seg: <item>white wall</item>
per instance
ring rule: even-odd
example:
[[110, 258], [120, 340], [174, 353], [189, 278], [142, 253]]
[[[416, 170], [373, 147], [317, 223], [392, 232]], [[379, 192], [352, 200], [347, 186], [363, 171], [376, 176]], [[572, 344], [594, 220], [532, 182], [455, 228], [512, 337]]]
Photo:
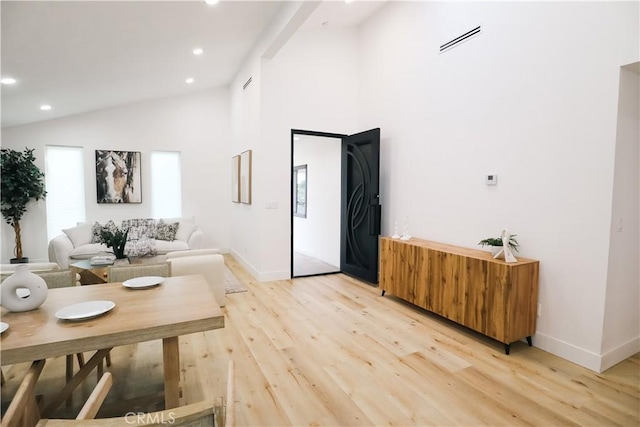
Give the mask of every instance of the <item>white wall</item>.
[[[230, 194], [229, 100], [227, 89], [215, 89], [58, 119], [22, 126], [2, 129], [2, 146], [21, 150], [25, 147], [34, 148], [38, 166], [44, 171], [44, 145], [63, 145], [83, 147], [85, 160], [85, 185], [86, 219], [91, 222], [151, 216], [149, 157], [151, 150], [181, 151], [182, 166], [182, 216], [192, 216], [205, 233], [204, 247], [229, 248]], [[140, 151], [142, 155], [142, 204], [112, 205], [96, 204], [95, 149]], [[33, 261], [47, 260], [46, 211], [44, 202], [28, 212], [22, 224], [24, 252]], [[2, 225], [2, 262], [7, 262], [13, 249], [13, 231], [7, 224]]]
[[[360, 128], [381, 127], [381, 198], [384, 211], [383, 234], [392, 232], [393, 222], [408, 214], [412, 236], [472, 247], [483, 238], [497, 235], [504, 226], [517, 233], [522, 247], [521, 255], [541, 260], [539, 301], [542, 305], [534, 345], [598, 371], [600, 366], [607, 277], [617, 118], [619, 66], [638, 60], [638, 3], [508, 2], [482, 3], [430, 2], [392, 2], [382, 8], [362, 26], [360, 44]], [[441, 55], [438, 47], [453, 36], [482, 23], [483, 34]], [[483, 183], [485, 174], [498, 174], [498, 186], [489, 188]]]
[[341, 139], [304, 135], [300, 135], [298, 141], [294, 141], [294, 165], [307, 165], [307, 213], [306, 218], [294, 217], [294, 249], [300, 252], [323, 261], [336, 267], [340, 266], [340, 234], [341, 204]]
[[290, 258], [284, 257], [291, 254], [290, 199], [290, 129], [299, 129], [350, 134], [355, 132], [357, 120], [357, 31], [353, 29], [330, 30], [304, 31], [296, 33], [276, 56], [271, 61], [263, 61], [263, 93], [262, 127], [263, 143], [269, 149], [265, 153], [265, 172], [262, 180], [265, 201], [277, 201], [286, 211], [265, 211], [264, 222], [269, 225], [262, 229], [261, 251], [264, 255], [263, 268], [272, 274], [265, 276], [273, 279], [290, 277]]
[[640, 216], [640, 175], [639, 171], [640, 145], [640, 74], [623, 68], [620, 72], [620, 80], [617, 135], [610, 242], [602, 349], [603, 359], [601, 370], [606, 369], [616, 362], [640, 351], [640, 272], [639, 268], [640, 250], [639, 226]]
[[[356, 129], [357, 113], [357, 31], [353, 28], [296, 32], [272, 59], [262, 57], [263, 50], [257, 48], [240, 71], [231, 85], [233, 152], [248, 148], [253, 149], [253, 205], [234, 205], [232, 224], [232, 251], [258, 280], [263, 281], [289, 278], [291, 270], [291, 211], [290, 194], [291, 172], [291, 128], [338, 133], [352, 133]], [[253, 79], [248, 91], [260, 91], [254, 93], [242, 90], [242, 85], [250, 75]], [[282, 13], [291, 15], [297, 5], [292, 5]], [[270, 34], [264, 38], [266, 46], [270, 37], [276, 37], [277, 33]], [[267, 205], [277, 207], [277, 209], [266, 209]]]

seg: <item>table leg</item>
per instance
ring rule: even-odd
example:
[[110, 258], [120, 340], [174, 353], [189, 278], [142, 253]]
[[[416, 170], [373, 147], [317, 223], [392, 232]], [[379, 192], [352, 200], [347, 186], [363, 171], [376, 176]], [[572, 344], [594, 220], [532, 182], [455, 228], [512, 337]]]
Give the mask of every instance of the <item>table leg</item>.
[[179, 350], [179, 341], [178, 337], [163, 338], [163, 360], [164, 372], [165, 394], [165, 409], [171, 409], [179, 406], [179, 385], [180, 373]]

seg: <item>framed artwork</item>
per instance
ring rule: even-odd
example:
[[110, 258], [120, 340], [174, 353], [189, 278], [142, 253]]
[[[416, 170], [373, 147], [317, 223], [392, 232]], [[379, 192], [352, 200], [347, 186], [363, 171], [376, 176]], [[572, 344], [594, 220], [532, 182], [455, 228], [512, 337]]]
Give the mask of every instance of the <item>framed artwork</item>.
[[95, 150], [96, 168], [97, 203], [141, 203], [141, 153], [129, 151]]
[[251, 184], [252, 154], [252, 150], [248, 150], [240, 153], [240, 202], [246, 204], [251, 204]]
[[236, 203], [240, 203], [240, 155], [232, 156], [232, 178], [231, 182], [232, 188], [231, 187], [232, 193], [232, 202]]
[[294, 196], [293, 213], [295, 217], [307, 218], [307, 165], [294, 166]]

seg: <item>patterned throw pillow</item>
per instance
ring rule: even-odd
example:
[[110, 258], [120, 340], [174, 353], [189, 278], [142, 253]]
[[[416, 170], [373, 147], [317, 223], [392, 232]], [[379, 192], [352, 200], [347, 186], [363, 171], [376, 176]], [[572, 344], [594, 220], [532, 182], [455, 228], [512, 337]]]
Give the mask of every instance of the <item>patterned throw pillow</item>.
[[159, 240], [171, 241], [175, 241], [175, 236], [178, 229], [179, 224], [178, 222], [171, 224], [166, 224], [161, 218], [156, 225], [156, 229], [155, 238]]
[[125, 254], [130, 257], [134, 257], [151, 256], [157, 255], [156, 241], [154, 239], [146, 238], [142, 238], [134, 241], [127, 241], [125, 248]]
[[123, 229], [128, 229], [129, 231], [127, 241], [132, 241], [144, 238], [152, 238], [155, 234], [156, 227], [154, 219], [131, 219], [129, 220], [123, 220], [122, 225]]
[[118, 228], [113, 220], [108, 220], [106, 224], [103, 226], [106, 228], [110, 231], [113, 232], [117, 231]]
[[102, 226], [99, 222], [95, 222], [92, 227], [92, 236], [91, 243], [103, 243], [103, 241], [101, 235]]

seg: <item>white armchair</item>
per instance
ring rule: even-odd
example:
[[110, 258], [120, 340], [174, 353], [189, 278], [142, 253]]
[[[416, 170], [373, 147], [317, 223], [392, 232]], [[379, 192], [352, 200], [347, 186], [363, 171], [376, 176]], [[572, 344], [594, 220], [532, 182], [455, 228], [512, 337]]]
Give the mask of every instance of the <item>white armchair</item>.
[[187, 275], [202, 274], [205, 278], [214, 294], [215, 299], [221, 307], [226, 305], [225, 295], [224, 260], [222, 254], [205, 254], [207, 255], [182, 256], [166, 259], [171, 266], [171, 276], [182, 276]]

